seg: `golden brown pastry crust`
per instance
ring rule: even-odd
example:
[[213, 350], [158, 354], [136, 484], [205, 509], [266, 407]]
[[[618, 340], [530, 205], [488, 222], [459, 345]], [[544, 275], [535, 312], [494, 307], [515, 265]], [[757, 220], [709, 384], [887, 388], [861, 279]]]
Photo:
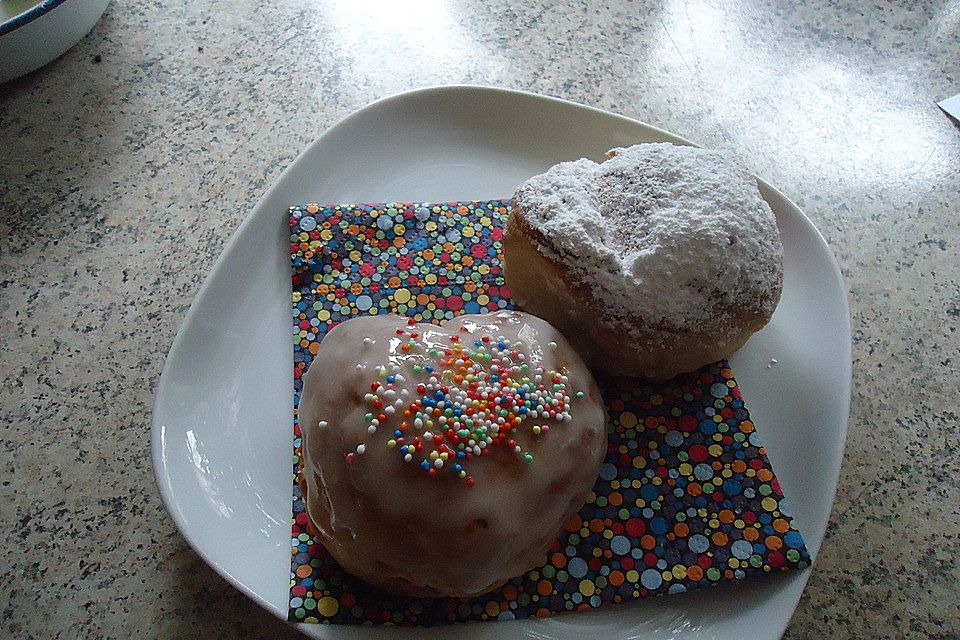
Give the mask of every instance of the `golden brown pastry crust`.
[[[547, 319], [563, 333], [591, 368], [613, 375], [665, 380], [728, 356], [743, 346], [749, 337], [767, 323], [769, 316], [761, 312], [741, 308], [728, 310], [731, 320], [725, 333], [681, 331], [667, 327], [635, 323], [625, 326], [621, 320], [609, 317], [588, 290], [573, 277], [564, 265], [545, 256], [540, 247], [550, 248], [550, 242], [527, 223], [522, 210], [515, 207], [508, 221], [503, 242], [504, 274], [513, 299], [523, 310]], [[781, 286], [776, 286], [778, 302]]]

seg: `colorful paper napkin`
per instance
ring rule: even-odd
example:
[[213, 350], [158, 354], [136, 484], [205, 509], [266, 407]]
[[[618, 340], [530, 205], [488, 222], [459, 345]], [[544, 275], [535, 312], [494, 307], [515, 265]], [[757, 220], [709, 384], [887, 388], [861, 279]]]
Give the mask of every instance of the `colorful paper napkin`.
[[664, 383], [653, 384], [631, 379], [600, 379], [609, 414], [607, 454], [589, 502], [565, 526], [541, 565], [486, 595], [470, 599], [407, 598], [381, 592], [345, 572], [307, 530], [308, 519], [297, 480], [301, 440], [296, 415], [302, 385], [301, 380], [326, 332], [335, 324], [359, 315], [392, 313], [438, 323], [460, 314], [513, 308], [501, 271], [500, 249], [509, 201], [305, 206], [290, 208], [295, 364], [292, 553], [289, 610], [290, 621], [359, 624], [435, 625], [461, 621], [520, 619], [599, 607], [653, 595], [672, 593], [810, 565], [810, 559], [728, 364], [722, 361]]

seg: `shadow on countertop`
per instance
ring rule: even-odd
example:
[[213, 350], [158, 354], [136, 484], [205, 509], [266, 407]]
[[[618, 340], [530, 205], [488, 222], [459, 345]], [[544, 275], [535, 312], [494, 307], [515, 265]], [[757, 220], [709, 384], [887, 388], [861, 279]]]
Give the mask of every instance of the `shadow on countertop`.
[[161, 637], [184, 638], [195, 640], [227, 638], [238, 638], [246, 640], [294, 640], [306, 637], [258, 605], [239, 591], [219, 575], [191, 550], [185, 550], [179, 560], [185, 563], [185, 570], [167, 578], [164, 587], [171, 589], [170, 597], [163, 600], [173, 608], [160, 614], [161, 625], [157, 631]]

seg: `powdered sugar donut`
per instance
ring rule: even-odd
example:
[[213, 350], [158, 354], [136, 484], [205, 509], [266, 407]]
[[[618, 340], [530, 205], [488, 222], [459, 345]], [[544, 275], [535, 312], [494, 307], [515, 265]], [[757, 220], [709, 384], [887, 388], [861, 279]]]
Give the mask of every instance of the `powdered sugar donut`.
[[600, 393], [588, 369], [563, 336], [543, 320], [524, 313], [506, 311], [481, 315], [463, 315], [440, 326], [417, 324], [395, 315], [355, 318], [337, 326], [326, 335], [305, 378], [299, 410], [306, 509], [325, 547], [347, 571], [387, 590], [418, 596], [470, 596], [483, 593], [543, 562], [563, 523], [581, 507], [595, 480], [606, 448], [605, 415]]
[[779, 300], [782, 287], [782, 246], [773, 213], [760, 195], [754, 178], [741, 166], [722, 152], [668, 144], [643, 144], [612, 150], [601, 165], [586, 159], [561, 163], [527, 181], [517, 190], [504, 241], [505, 278], [519, 307], [547, 320], [563, 332], [591, 367], [613, 374], [665, 379], [730, 355], [769, 320]]

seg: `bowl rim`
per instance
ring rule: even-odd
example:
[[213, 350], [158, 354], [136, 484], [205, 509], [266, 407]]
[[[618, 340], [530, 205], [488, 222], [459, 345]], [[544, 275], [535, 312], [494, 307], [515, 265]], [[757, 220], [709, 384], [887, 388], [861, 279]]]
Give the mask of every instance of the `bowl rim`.
[[0, 36], [5, 35], [29, 23], [68, 1], [69, 0], [38, 0], [33, 6], [1, 23], [0, 24]]

